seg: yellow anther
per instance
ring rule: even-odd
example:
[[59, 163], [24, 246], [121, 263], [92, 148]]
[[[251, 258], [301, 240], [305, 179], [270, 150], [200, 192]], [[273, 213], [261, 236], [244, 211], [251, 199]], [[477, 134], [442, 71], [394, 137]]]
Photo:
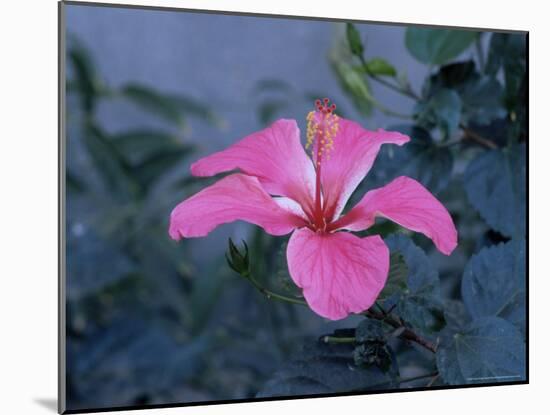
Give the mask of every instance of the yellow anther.
[[[320, 162], [323, 155], [328, 158], [329, 154], [334, 146], [334, 139], [338, 133], [339, 125], [339, 117], [332, 112], [335, 108], [333, 104], [329, 109], [327, 102], [323, 108], [321, 101], [316, 102], [317, 107], [317, 111], [310, 111], [306, 117], [307, 122], [306, 145], [306, 149], [312, 147], [312, 155], [317, 156], [316, 165], [320, 166]], [[313, 145], [318, 139], [316, 147]]]

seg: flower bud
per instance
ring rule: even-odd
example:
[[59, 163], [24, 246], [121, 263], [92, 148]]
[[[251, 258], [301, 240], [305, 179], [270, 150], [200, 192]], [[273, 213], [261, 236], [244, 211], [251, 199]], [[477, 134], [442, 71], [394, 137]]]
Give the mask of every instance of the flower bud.
[[228, 265], [236, 272], [243, 276], [248, 277], [250, 270], [248, 247], [245, 241], [243, 239], [243, 252], [240, 251], [233, 242], [231, 238], [229, 238], [228, 243], [229, 248], [225, 255]]

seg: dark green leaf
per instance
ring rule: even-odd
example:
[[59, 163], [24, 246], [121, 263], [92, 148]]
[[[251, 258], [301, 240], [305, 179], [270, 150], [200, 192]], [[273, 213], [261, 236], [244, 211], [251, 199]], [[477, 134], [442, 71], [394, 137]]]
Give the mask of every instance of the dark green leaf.
[[135, 176], [139, 182], [143, 190], [147, 190], [151, 185], [167, 173], [181, 162], [183, 158], [190, 154], [191, 148], [189, 147], [180, 146], [180, 149], [166, 150], [154, 154], [134, 167], [133, 171]]
[[445, 321], [440, 296], [440, 284], [438, 274], [425, 253], [408, 238], [402, 235], [393, 235], [384, 240], [392, 252], [398, 251], [403, 255], [408, 269], [407, 288], [393, 301], [397, 301], [397, 313], [408, 325], [425, 333], [429, 333], [441, 330], [445, 326]]
[[100, 236], [91, 229], [87, 229], [84, 224], [80, 224], [82, 234], [67, 232], [67, 297], [72, 300], [77, 300], [84, 296], [96, 293], [121, 280], [136, 270], [136, 264], [128, 257], [124, 251], [110, 240]]
[[483, 219], [495, 230], [507, 236], [522, 238], [525, 233], [526, 195], [526, 149], [524, 143], [510, 148], [492, 150], [482, 153], [468, 165], [464, 175], [464, 183], [469, 201], [479, 212]]
[[467, 49], [478, 36], [478, 32], [452, 29], [435, 29], [416, 27], [410, 27], [406, 29], [405, 42], [408, 49], [411, 54], [422, 63], [440, 65], [454, 58]]
[[399, 131], [409, 136], [412, 140], [401, 148], [387, 146], [382, 148], [376, 162], [376, 167], [371, 174], [377, 186], [382, 186], [398, 176], [406, 175], [419, 181], [433, 193], [438, 193], [447, 188], [450, 180], [453, 167], [453, 155], [447, 147], [440, 147], [435, 144], [429, 132], [420, 127], [408, 125], [398, 125], [388, 128], [394, 131]]
[[488, 60], [486, 70], [495, 77], [502, 67], [504, 75], [504, 100], [505, 106], [509, 113], [512, 124], [508, 129], [510, 135], [513, 139], [522, 138], [526, 138], [527, 132], [527, 75], [526, 71], [527, 67], [527, 41], [526, 34], [494, 33], [491, 38]]
[[526, 294], [525, 273], [526, 264], [525, 259], [525, 242], [512, 240], [506, 243], [483, 249], [469, 260], [466, 266], [462, 280], [462, 296], [467, 309], [472, 318], [487, 317], [491, 316], [500, 317], [507, 320], [515, 325], [523, 332], [525, 331]]
[[378, 298], [382, 300], [388, 298], [397, 292], [400, 292], [407, 288], [407, 284], [408, 268], [403, 255], [396, 251], [393, 251], [390, 256], [390, 267], [386, 283]]
[[68, 192], [81, 193], [83, 193], [86, 189], [86, 185], [83, 183], [84, 182], [74, 175], [71, 171], [67, 170], [66, 173], [66, 187]]
[[456, 91], [449, 89], [443, 88], [437, 90], [434, 94], [425, 101], [420, 102], [415, 109], [415, 117], [420, 125], [424, 126], [429, 129], [435, 127], [439, 127], [447, 138], [457, 130], [461, 120], [462, 104], [462, 100]]
[[492, 33], [487, 64], [486, 69], [489, 74], [496, 75], [499, 69], [503, 68], [507, 93], [511, 99], [513, 94], [517, 94], [526, 70], [526, 48], [527, 42], [524, 34]]
[[131, 83], [124, 86], [121, 90], [121, 95], [128, 100], [143, 109], [159, 116], [166, 120], [174, 123], [181, 127], [185, 127], [186, 123], [186, 116], [193, 116], [216, 126], [221, 126], [223, 121], [210, 107], [191, 97], [179, 94], [164, 94], [145, 86]]
[[428, 82], [424, 85], [424, 96], [434, 96], [441, 90], [447, 90], [452, 89], [459, 95], [462, 102], [462, 121], [465, 123], [487, 124], [496, 119], [505, 116], [502, 98], [503, 94], [502, 88], [500, 84], [494, 77], [482, 76], [476, 71], [474, 62], [470, 60], [446, 65], [440, 68], [438, 72], [430, 77]]
[[113, 144], [112, 139], [102, 130], [97, 126], [93, 125], [89, 125], [86, 130], [84, 136], [84, 143], [93, 162], [105, 186], [117, 196], [135, 196], [139, 190], [139, 186], [136, 182], [130, 166], [128, 165], [123, 156]]
[[178, 138], [170, 134], [161, 131], [147, 130], [136, 130], [122, 133], [113, 136], [113, 144], [126, 159], [130, 165], [135, 166], [146, 161], [149, 158], [157, 154], [165, 152], [177, 151], [190, 147], [181, 143]]
[[339, 344], [335, 345], [318, 342], [313, 345], [307, 345], [301, 353], [291, 362], [278, 371], [271, 380], [266, 383], [256, 397], [288, 396], [300, 394], [305, 395], [325, 393], [347, 392], [357, 390], [384, 389], [397, 386], [390, 376], [375, 366], [364, 368], [359, 368], [354, 364], [353, 355], [354, 346]]
[[385, 342], [387, 328], [384, 323], [378, 320], [366, 318], [357, 326], [355, 334], [356, 342], [361, 343], [372, 341]]
[[106, 406], [126, 406], [133, 405], [145, 396], [161, 396], [175, 394], [181, 391], [181, 385], [188, 381], [200, 371], [204, 364], [204, 355], [210, 350], [210, 339], [203, 337], [197, 337], [183, 344], [179, 344], [168, 334], [160, 328], [148, 322], [135, 319], [120, 319], [108, 327], [96, 331], [81, 344], [78, 344], [78, 353], [67, 353], [71, 370], [70, 375], [79, 381], [70, 383], [77, 389], [73, 392], [83, 396], [94, 396]]
[[176, 107], [186, 116], [192, 116], [198, 119], [200, 119], [214, 126], [221, 127], [224, 125], [224, 120], [219, 116], [207, 105], [197, 100], [197, 99], [179, 94], [180, 95], [170, 95], [168, 98], [172, 100]]
[[395, 68], [388, 62], [382, 58], [373, 58], [366, 61], [365, 69], [367, 73], [373, 75], [396, 76], [397, 72]]
[[446, 328], [449, 328], [450, 330], [457, 331], [466, 325], [471, 319], [466, 310], [465, 306], [463, 302], [458, 300], [444, 300], [444, 313], [446, 324]]
[[513, 325], [502, 319], [495, 317], [485, 317], [474, 321], [460, 331], [445, 330], [436, 354], [437, 366], [440, 374], [445, 382], [452, 385], [520, 381], [525, 379], [525, 346], [521, 334]]
[[441, 66], [436, 74], [432, 75], [429, 79], [429, 84], [430, 88], [447, 88], [452, 89], [459, 88], [471, 79], [477, 75], [475, 64], [473, 60], [469, 60], [467, 61], [457, 62]]
[[353, 24], [347, 22], [346, 27], [346, 32], [347, 40], [351, 53], [357, 56], [363, 56], [364, 48], [359, 33]]
[[271, 99], [265, 101], [261, 103], [258, 109], [258, 114], [261, 124], [265, 125], [269, 124], [275, 120], [280, 113], [282, 111], [289, 106], [289, 102], [284, 99]]
[[502, 96], [503, 92], [500, 84], [496, 79], [484, 77], [470, 82], [466, 84], [461, 92], [461, 96], [463, 103], [463, 117], [466, 122], [472, 122], [484, 125], [488, 124], [493, 120], [504, 116], [505, 112], [502, 103]]
[[353, 357], [355, 365], [362, 368], [368, 368], [375, 365], [385, 373], [391, 369], [392, 365], [392, 354], [388, 345], [380, 342], [367, 342], [357, 346], [353, 352]]
[[228, 275], [226, 265], [217, 257], [205, 265], [204, 273], [209, 278], [201, 278], [196, 280], [192, 285], [192, 290], [188, 300], [189, 302], [189, 309], [193, 311], [189, 317], [191, 330], [194, 334], [198, 334], [203, 330], [210, 320], [221, 296], [225, 285], [228, 280]]
[[272, 266], [275, 277], [273, 282], [273, 286], [277, 292], [282, 292], [288, 294], [292, 297], [299, 298], [303, 298], [302, 289], [296, 286], [289, 273], [286, 254], [288, 243], [284, 241], [280, 246], [274, 259]]
[[102, 82], [98, 75], [91, 56], [88, 50], [74, 38], [72, 43], [68, 50], [68, 60], [71, 67], [74, 79], [68, 81], [67, 88], [68, 91], [76, 91], [80, 96], [83, 109], [86, 113], [90, 113], [94, 110], [98, 97], [106, 90]]
[[281, 92], [288, 93], [293, 91], [293, 87], [287, 82], [279, 79], [262, 79], [255, 84], [254, 89], [255, 92]]
[[120, 92], [121, 92], [122, 96], [137, 106], [156, 115], [181, 127], [185, 127], [185, 119], [180, 107], [176, 100], [172, 97], [167, 95], [161, 94], [150, 88], [138, 84], [130, 83], [123, 87]]

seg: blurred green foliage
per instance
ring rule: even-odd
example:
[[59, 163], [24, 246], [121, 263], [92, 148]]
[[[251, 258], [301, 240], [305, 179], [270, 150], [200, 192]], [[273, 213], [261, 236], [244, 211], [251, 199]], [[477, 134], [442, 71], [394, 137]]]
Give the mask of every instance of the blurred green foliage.
[[[78, 39], [71, 36], [67, 53], [69, 76], [67, 83], [67, 114], [68, 126], [66, 182], [67, 186], [67, 279], [68, 283], [67, 310], [69, 408], [73, 409], [90, 407], [171, 401], [197, 373], [205, 370], [204, 358], [214, 343], [216, 333], [205, 330], [221, 288], [229, 276], [221, 260], [212, 262], [214, 279], [195, 278], [196, 266], [185, 243], [178, 245], [167, 239], [168, 216], [181, 195], [195, 191], [196, 183], [188, 178], [181, 179], [182, 164], [196, 149], [186, 138], [191, 120], [198, 120], [219, 128], [224, 121], [207, 105], [188, 96], [164, 93], [148, 86], [131, 82], [117, 87], [110, 86], [100, 74], [89, 51]], [[106, 105], [129, 105], [158, 120], [159, 127], [135, 126], [126, 130], [111, 132], [102, 124], [99, 112]], [[191, 389], [192, 396], [202, 394]]]

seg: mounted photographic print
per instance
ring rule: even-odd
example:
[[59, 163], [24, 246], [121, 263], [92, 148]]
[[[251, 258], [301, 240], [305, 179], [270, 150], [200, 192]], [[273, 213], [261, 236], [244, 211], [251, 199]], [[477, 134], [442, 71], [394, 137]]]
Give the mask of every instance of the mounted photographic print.
[[60, 412], [69, 413], [465, 387], [528, 383], [527, 262], [528, 33], [502, 30], [439, 27], [404, 24], [75, 2], [60, 2]]

